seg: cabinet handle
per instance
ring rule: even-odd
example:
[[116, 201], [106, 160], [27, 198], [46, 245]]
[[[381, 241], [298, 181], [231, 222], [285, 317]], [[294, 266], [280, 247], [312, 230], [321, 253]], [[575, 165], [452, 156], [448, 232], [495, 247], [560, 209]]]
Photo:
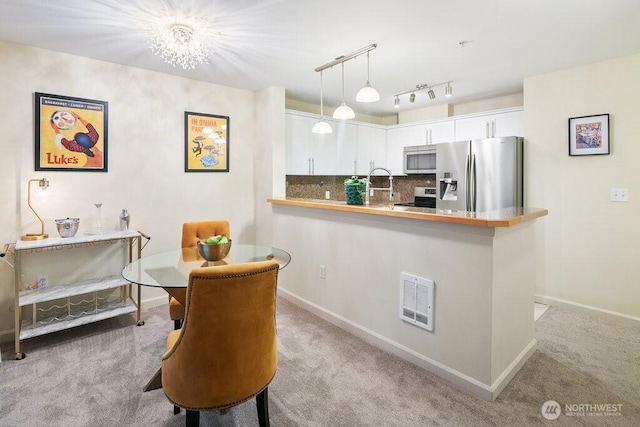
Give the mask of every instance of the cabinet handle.
[[311, 174], [314, 175], [315, 173], [315, 159], [313, 158], [311, 158]]
[[485, 134], [488, 139], [490, 136], [490, 123], [488, 120], [485, 124]]
[[354, 160], [354, 175], [357, 175], [357, 160]]
[[492, 132], [491, 137], [495, 137], [496, 133], [496, 121], [494, 120], [492, 120]]

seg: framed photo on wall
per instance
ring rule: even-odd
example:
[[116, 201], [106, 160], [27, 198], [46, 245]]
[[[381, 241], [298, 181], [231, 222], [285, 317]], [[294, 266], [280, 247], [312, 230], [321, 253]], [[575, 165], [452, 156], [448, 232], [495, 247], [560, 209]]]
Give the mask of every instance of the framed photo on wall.
[[229, 116], [224, 116], [191, 112], [185, 111], [185, 172], [229, 172]]
[[41, 93], [35, 92], [35, 171], [77, 171], [108, 172], [108, 102], [81, 98]]
[[569, 156], [610, 154], [609, 128], [609, 113], [589, 116], [577, 117], [569, 119]]

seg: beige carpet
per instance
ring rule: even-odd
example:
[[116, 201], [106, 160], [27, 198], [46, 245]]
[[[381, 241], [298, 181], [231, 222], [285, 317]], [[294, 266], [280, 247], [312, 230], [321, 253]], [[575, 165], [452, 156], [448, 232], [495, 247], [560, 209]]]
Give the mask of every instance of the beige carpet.
[[[585, 315], [549, 308], [536, 323], [539, 349], [494, 402], [483, 401], [459, 390], [444, 380], [374, 347], [279, 298], [277, 314], [280, 358], [277, 374], [270, 388], [270, 418], [273, 426], [448, 426], [605, 425], [640, 426], [640, 326], [622, 326]], [[3, 344], [0, 368], [0, 426], [184, 426], [184, 413], [175, 417], [161, 389], [143, 394], [142, 387], [158, 367], [166, 336], [172, 326], [164, 306], [145, 312], [146, 325], [138, 328], [133, 317], [127, 316], [24, 341], [22, 346], [28, 357], [21, 361], [13, 360], [13, 345]], [[233, 408], [226, 416], [208, 412], [201, 416], [201, 425], [232, 426], [257, 426], [254, 401]], [[593, 411], [565, 413], [566, 405], [603, 404], [622, 405], [618, 414]], [[556, 421], [548, 421], [542, 415], [541, 406], [547, 400], [556, 400], [564, 411]]]

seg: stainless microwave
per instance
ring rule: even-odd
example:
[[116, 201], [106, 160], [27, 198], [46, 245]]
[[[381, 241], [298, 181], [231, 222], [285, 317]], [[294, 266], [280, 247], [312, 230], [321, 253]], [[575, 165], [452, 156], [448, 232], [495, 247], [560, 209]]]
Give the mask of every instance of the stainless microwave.
[[403, 170], [405, 174], [429, 174], [436, 173], [436, 145], [425, 145], [411, 146], [404, 147], [403, 156]]

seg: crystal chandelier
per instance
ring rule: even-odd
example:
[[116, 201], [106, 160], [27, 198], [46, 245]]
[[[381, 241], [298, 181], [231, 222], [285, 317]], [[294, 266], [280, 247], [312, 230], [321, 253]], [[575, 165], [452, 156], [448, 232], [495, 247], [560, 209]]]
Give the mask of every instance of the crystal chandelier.
[[157, 22], [150, 29], [151, 43], [151, 48], [154, 53], [164, 59], [164, 61], [173, 66], [179, 65], [184, 69], [194, 69], [198, 64], [208, 63], [209, 55], [209, 47], [213, 41], [212, 33], [205, 24], [194, 20], [190, 22], [185, 19], [179, 21], [173, 20], [165, 19]]

